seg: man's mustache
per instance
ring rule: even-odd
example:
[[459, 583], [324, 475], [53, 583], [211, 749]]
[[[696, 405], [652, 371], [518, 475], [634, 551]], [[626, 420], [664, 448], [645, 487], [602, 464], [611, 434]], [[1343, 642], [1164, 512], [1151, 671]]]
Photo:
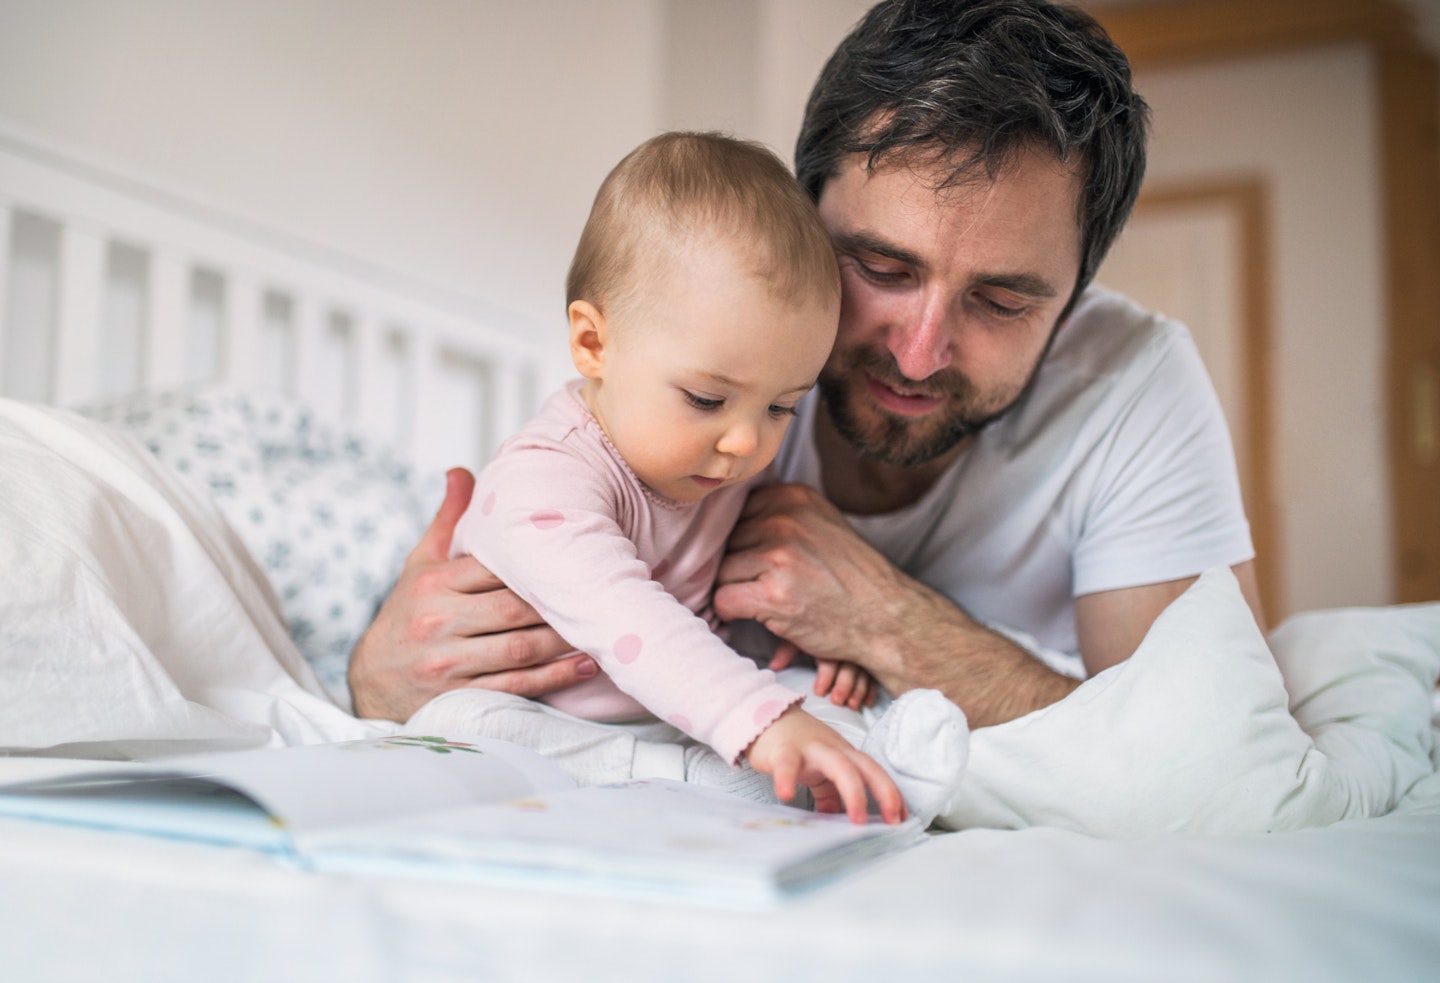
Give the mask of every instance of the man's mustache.
[[935, 398], [967, 399], [973, 392], [973, 387], [964, 373], [951, 369], [943, 369], [922, 380], [914, 380], [904, 375], [893, 355], [888, 350], [868, 348], [854, 353], [850, 360], [852, 365], [860, 368], [878, 381], [907, 394]]

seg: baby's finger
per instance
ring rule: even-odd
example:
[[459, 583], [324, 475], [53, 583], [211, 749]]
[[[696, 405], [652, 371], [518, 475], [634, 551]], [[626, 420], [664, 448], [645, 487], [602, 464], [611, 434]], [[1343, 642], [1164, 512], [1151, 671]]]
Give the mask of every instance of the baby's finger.
[[863, 824], [867, 821], [867, 804], [866, 781], [858, 766], [858, 760], [831, 748], [815, 749], [807, 759], [807, 763], [817, 770], [834, 785], [845, 807], [844, 811], [852, 823]]
[[840, 663], [830, 660], [816, 659], [817, 672], [813, 690], [816, 695], [823, 696], [829, 694], [835, 682]]
[[903, 797], [891, 777], [880, 765], [867, 755], [856, 752], [855, 765], [863, 778], [865, 783], [880, 809], [881, 817], [886, 823], [893, 824], [903, 821], [908, 813]]
[[838, 814], [843, 811], [844, 803], [838, 791], [832, 782], [822, 779], [809, 786], [814, 804], [814, 811], [818, 813]]
[[798, 656], [799, 650], [794, 644], [781, 640], [778, 644], [768, 666], [773, 671], [779, 671], [790, 666]]
[[856, 676], [853, 689], [848, 704], [850, 709], [858, 711], [863, 706], [868, 706], [873, 698], [873, 680], [867, 672], [859, 671]]
[[794, 799], [798, 768], [800, 763], [797, 753], [791, 750], [784, 750], [777, 756], [770, 774], [775, 792], [778, 799], [783, 802], [788, 802]]
[[832, 703], [838, 706], [846, 706], [850, 701], [858, 670], [854, 664], [844, 663], [838, 667], [834, 684], [830, 691], [830, 698]]

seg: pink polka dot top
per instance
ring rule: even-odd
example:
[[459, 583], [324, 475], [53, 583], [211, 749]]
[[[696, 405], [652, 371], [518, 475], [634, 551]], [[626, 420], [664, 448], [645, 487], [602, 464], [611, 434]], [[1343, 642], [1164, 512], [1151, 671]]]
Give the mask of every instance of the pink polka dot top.
[[458, 525], [451, 555], [472, 554], [531, 605], [576, 649], [592, 655], [603, 669], [598, 677], [551, 695], [545, 702], [576, 716], [605, 722], [657, 718], [671, 723], [734, 763], [765, 727], [803, 697], [779, 684], [772, 673], [729, 648], [717, 634], [710, 602], [724, 544], [750, 489], [761, 479], [720, 489], [695, 504], [662, 499], [639, 481], [607, 439], [579, 397], [579, 380], [551, 396], [538, 415], [505, 443], [479, 477], [472, 502]]

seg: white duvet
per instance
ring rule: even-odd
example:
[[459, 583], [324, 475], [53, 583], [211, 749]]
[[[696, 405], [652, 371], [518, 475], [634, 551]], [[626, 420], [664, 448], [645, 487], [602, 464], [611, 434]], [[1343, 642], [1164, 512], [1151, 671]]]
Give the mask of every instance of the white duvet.
[[[1160, 618], [1133, 659], [1089, 680], [1065, 701], [1016, 721], [976, 732], [961, 793], [941, 819], [948, 828], [1052, 826], [1103, 836], [1136, 836], [1169, 831], [1246, 832], [1292, 829], [1387, 813], [1434, 770], [1433, 686], [1440, 667], [1440, 604], [1315, 613], [1290, 620], [1266, 640], [1257, 629], [1228, 570], [1210, 571]], [[291, 643], [265, 579], [214, 507], [165, 470], [143, 447], [100, 425], [57, 410], [0, 400], [0, 675], [0, 752], [129, 757], [174, 751], [342, 740], [389, 730], [391, 725], [356, 720], [333, 703]]]
[[948, 828], [1057, 826], [1102, 836], [1137, 836], [1169, 831], [1231, 833], [1291, 830], [1386, 814], [1422, 779], [1434, 772], [1433, 692], [1440, 661], [1440, 604], [1314, 612], [1289, 619], [1266, 639], [1261, 635], [1230, 571], [1221, 567], [1206, 574], [1162, 614], [1130, 660], [1087, 680], [1065, 700], [1016, 721], [975, 731], [961, 793], [941, 821]]

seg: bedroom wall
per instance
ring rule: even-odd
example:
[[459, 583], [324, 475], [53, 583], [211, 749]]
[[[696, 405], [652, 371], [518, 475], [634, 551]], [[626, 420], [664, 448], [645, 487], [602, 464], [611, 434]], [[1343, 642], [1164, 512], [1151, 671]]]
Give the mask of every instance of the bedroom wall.
[[790, 162], [807, 95], [825, 61], [847, 31], [871, 5], [872, 0], [728, 0], [723, 4], [708, 0], [668, 0], [662, 5], [666, 51], [666, 97], [661, 124], [667, 128], [721, 128], [765, 142]]

